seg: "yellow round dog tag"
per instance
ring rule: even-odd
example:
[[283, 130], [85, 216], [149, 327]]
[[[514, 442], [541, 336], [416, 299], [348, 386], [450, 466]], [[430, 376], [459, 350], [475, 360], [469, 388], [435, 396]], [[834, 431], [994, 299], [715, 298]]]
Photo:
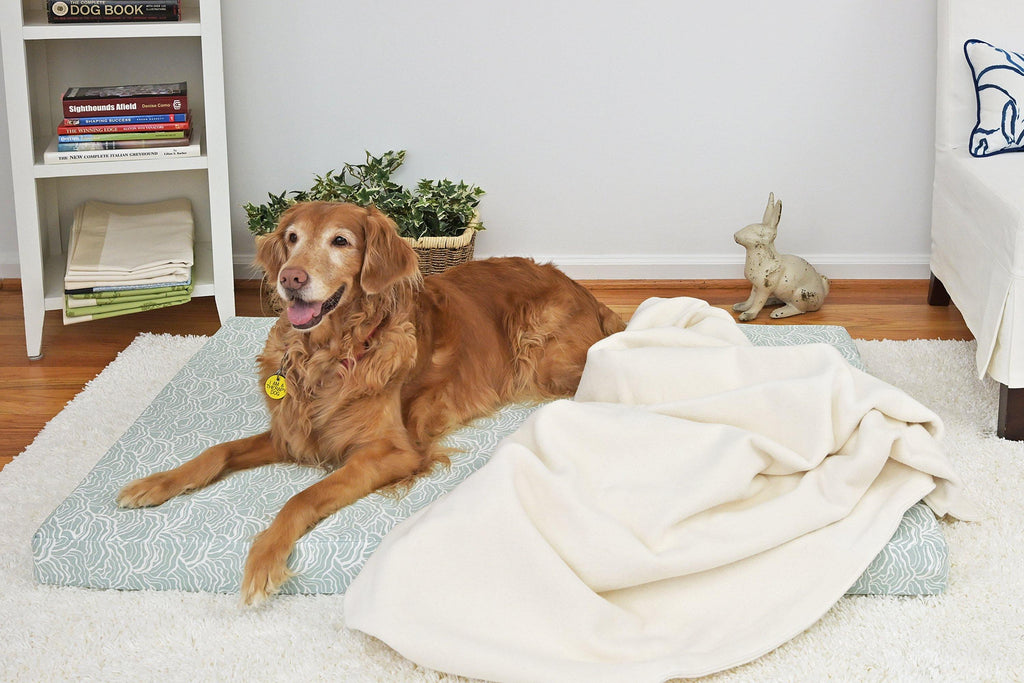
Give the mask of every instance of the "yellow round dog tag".
[[274, 374], [268, 378], [265, 384], [265, 390], [268, 396], [273, 399], [280, 399], [287, 395], [287, 384], [284, 376], [280, 374]]

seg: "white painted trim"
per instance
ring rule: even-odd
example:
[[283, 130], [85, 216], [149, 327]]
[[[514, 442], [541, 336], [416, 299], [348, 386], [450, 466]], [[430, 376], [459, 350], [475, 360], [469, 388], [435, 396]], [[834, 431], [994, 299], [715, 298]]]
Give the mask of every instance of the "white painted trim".
[[[640, 255], [532, 255], [536, 261], [554, 263], [572, 277], [578, 279], [743, 279], [743, 254], [663, 255], [649, 254]], [[821, 273], [833, 279], [927, 279], [929, 275], [929, 254], [819, 254], [804, 256]], [[235, 255], [235, 277], [239, 279], [257, 278], [258, 274], [252, 266], [254, 255]], [[494, 255], [477, 253], [478, 259]]]
[[234, 261], [234, 276], [236, 280], [255, 279], [262, 279], [263, 275], [261, 269], [254, 265], [255, 254], [249, 257], [236, 257]]
[[20, 279], [20, 266], [16, 263], [0, 263], [0, 279]]
[[[620, 256], [588, 255], [556, 255], [552, 256], [533, 256], [537, 261], [554, 263], [572, 277], [579, 279], [743, 279], [743, 261], [732, 255], [642, 255]], [[929, 256], [925, 254], [908, 255], [888, 254], [825, 254], [805, 257], [823, 274], [833, 279], [927, 279], [929, 275]], [[258, 279], [259, 273], [252, 265], [254, 254], [234, 256], [233, 273], [235, 279]], [[17, 263], [0, 263], [0, 278], [20, 278], [20, 270]], [[480, 259], [489, 255], [477, 254]]]
[[[556, 264], [572, 277], [579, 279], [743, 279], [744, 255], [722, 254], [699, 255], [636, 255], [617, 257], [564, 255], [548, 257], [535, 257], [540, 261], [549, 261]], [[821, 273], [833, 279], [926, 279], [929, 275], [929, 255], [875, 254], [810, 254], [803, 256]]]

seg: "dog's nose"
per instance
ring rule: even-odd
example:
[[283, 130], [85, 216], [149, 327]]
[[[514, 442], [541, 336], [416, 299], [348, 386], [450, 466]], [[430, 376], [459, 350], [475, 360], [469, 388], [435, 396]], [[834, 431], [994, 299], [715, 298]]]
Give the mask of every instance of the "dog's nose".
[[304, 271], [298, 268], [285, 268], [280, 272], [279, 279], [280, 284], [287, 290], [297, 290], [304, 286], [308, 280], [308, 274]]

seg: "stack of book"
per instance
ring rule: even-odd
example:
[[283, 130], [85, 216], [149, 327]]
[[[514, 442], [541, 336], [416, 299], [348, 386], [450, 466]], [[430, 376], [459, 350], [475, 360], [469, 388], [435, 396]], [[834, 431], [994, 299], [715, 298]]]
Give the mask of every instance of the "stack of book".
[[132, 313], [185, 303], [190, 300], [193, 289], [192, 279], [194, 227], [191, 205], [187, 198], [144, 204], [117, 204], [89, 201], [76, 208], [70, 236], [65, 284], [64, 323], [68, 324]]
[[192, 142], [192, 123], [188, 108], [187, 82], [174, 83], [70, 88], [62, 95], [63, 120], [57, 129], [57, 136], [43, 155], [44, 163], [69, 163], [85, 161], [102, 161], [199, 156], [199, 142]]

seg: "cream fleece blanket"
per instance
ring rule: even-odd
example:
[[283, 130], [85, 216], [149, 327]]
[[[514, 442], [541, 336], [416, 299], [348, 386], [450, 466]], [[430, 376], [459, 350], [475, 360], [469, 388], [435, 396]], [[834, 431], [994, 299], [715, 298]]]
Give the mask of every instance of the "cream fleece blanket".
[[645, 301], [626, 330], [593, 346], [575, 401], [559, 401], [541, 409], [499, 447], [490, 462], [451, 493], [392, 531], [351, 586], [344, 601], [347, 625], [376, 636], [416, 663], [444, 671], [499, 681], [651, 681], [713, 673], [757, 658], [809, 627], [839, 599], [890, 538], [905, 510], [923, 497], [938, 515], [971, 516], [956, 476], [938, 441], [943, 429], [936, 415], [901, 391], [848, 365], [831, 346], [752, 347], [728, 314], [693, 298]]
[[68, 289], [128, 284], [141, 285], [182, 282], [189, 279], [193, 258], [194, 225], [190, 202], [187, 197], [143, 204], [118, 204], [88, 201], [76, 208], [70, 243], [65, 285]]

